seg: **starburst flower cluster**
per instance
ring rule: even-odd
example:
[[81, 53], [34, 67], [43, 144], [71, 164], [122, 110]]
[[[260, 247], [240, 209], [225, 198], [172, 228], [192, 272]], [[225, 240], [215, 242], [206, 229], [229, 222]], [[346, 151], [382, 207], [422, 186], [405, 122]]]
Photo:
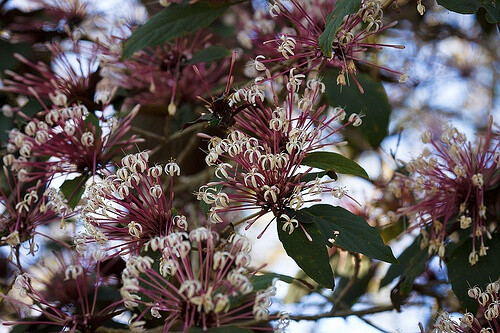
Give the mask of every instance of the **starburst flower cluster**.
[[[112, 40], [110, 45], [103, 45], [105, 57], [103, 75], [114, 85], [122, 87], [133, 93], [127, 99], [127, 103], [134, 105], [138, 103], [144, 105], [168, 105], [168, 111], [172, 116], [176, 110], [176, 106], [183, 102], [195, 102], [197, 96], [203, 93], [204, 86], [192, 83], [193, 75], [190, 62], [195, 53], [210, 45], [212, 41], [212, 36], [201, 30], [193, 37], [186, 37], [178, 38], [173, 41], [143, 51], [139, 51], [130, 58], [125, 60], [121, 60], [121, 50], [116, 50], [117, 40]], [[206, 79], [204, 83], [211, 87], [215, 87], [222, 78], [228, 62], [223, 61], [219, 63], [198, 63], [198, 69]]]
[[487, 285], [485, 290], [483, 291], [478, 286], [469, 289], [468, 294], [469, 296], [477, 301], [479, 307], [478, 314], [475, 315], [470, 312], [465, 312], [458, 322], [454, 321], [447, 312], [443, 312], [437, 320], [435, 326], [435, 333], [492, 333], [500, 331], [500, 322], [499, 318], [500, 308], [500, 302], [498, 297], [500, 288], [500, 283], [497, 281]]
[[[398, 210], [399, 214], [408, 215], [422, 227], [423, 242], [422, 246], [429, 246], [429, 253], [436, 253], [442, 258], [445, 254], [445, 247], [447, 236], [460, 229], [468, 231], [472, 238], [472, 250], [468, 261], [472, 266], [478, 261], [480, 256], [486, 256], [488, 248], [485, 244], [485, 238], [490, 238], [492, 230], [496, 228], [496, 223], [489, 210], [487, 192], [500, 181], [499, 164], [500, 133], [493, 127], [493, 120], [490, 116], [485, 136], [479, 139], [476, 143], [468, 142], [464, 134], [459, 132], [455, 127], [447, 126], [439, 136], [426, 131], [422, 136], [422, 141], [429, 146], [420, 156], [407, 164], [408, 176], [398, 174], [390, 187], [396, 196], [403, 199], [403, 207]], [[425, 230], [426, 226], [430, 226], [430, 231]], [[416, 200], [407, 200], [409, 196]]]
[[[29, 331], [36, 331], [43, 326], [56, 327], [62, 331], [77, 332], [93, 332], [117, 315], [124, 311], [123, 302], [119, 295], [109, 295], [110, 286], [116, 286], [120, 278], [113, 272], [120, 258], [104, 261], [95, 256], [87, 258], [71, 255], [66, 251], [54, 257], [47, 257], [43, 264], [33, 268], [31, 272], [21, 274], [17, 276], [13, 287], [22, 298], [32, 302], [22, 301], [10, 296], [2, 295], [5, 299], [22, 308], [27, 308], [31, 310], [29, 321], [5, 321], [3, 325], [13, 325], [20, 324], [29, 325]], [[106, 297], [102, 298], [105, 293]]]
[[[216, 167], [215, 175], [219, 180], [202, 187], [197, 193], [198, 199], [212, 206], [209, 213], [210, 222], [222, 223], [222, 213], [256, 209], [260, 211], [255, 218], [248, 221], [247, 229], [259, 218], [270, 211], [277, 217], [281, 216], [285, 208], [300, 209], [305, 203], [320, 201], [320, 198], [312, 198], [308, 195], [319, 195], [323, 193], [330, 193], [339, 199], [346, 194], [346, 189], [331, 185], [332, 180], [323, 180], [320, 176], [307, 181], [304, 177], [309, 175], [312, 168], [301, 168], [301, 163], [308, 153], [327, 147], [344, 145], [337, 133], [347, 125], [359, 126], [362, 122], [359, 115], [353, 113], [343, 125], [346, 114], [342, 108], [335, 108], [329, 116], [325, 106], [317, 108], [315, 105], [319, 96], [324, 90], [324, 84], [314, 78], [307, 81], [305, 90], [300, 93], [302, 83], [305, 79], [305, 75], [297, 74], [293, 68], [286, 83], [286, 98], [284, 102], [279, 101], [274, 83], [267, 86], [272, 94], [270, 107], [265, 98], [266, 85], [257, 85], [234, 92], [231, 97], [233, 103], [246, 103], [247, 106], [234, 117], [234, 123], [226, 138], [211, 137], [206, 162]], [[289, 216], [283, 217], [288, 221], [283, 227], [291, 234], [300, 224]]]
[[53, 188], [44, 189], [45, 184], [40, 181], [33, 186], [27, 186], [20, 182], [4, 165], [4, 172], [9, 188], [7, 193], [0, 189], [0, 204], [4, 209], [0, 217], [0, 246], [4, 245], [8, 245], [12, 248], [16, 247], [22, 242], [30, 240], [30, 252], [33, 253], [36, 249], [35, 243], [33, 237], [38, 234], [37, 227], [50, 223], [60, 218], [61, 227], [65, 227], [65, 218], [71, 215], [71, 210], [66, 201], [57, 189]]
[[98, 26], [101, 16], [93, 5], [92, 1], [86, 0], [32, 0], [28, 11], [21, 11], [14, 6], [6, 10], [3, 6], [2, 19], [2, 37], [10, 40], [34, 43], [42, 43], [55, 37], [64, 37], [66, 28], [83, 33], [90, 32]]
[[[123, 273], [123, 285], [121, 292], [127, 307], [132, 308], [137, 307], [141, 309], [141, 314], [132, 318], [130, 326], [134, 329], [141, 329], [146, 323], [145, 319], [149, 315], [164, 321], [164, 333], [176, 329], [186, 332], [192, 327], [199, 327], [205, 330], [212, 327], [223, 327], [230, 324], [239, 327], [238, 322], [247, 322], [246, 327], [251, 328], [251, 322], [267, 321], [278, 317], [269, 315], [268, 308], [271, 302], [270, 298], [274, 293], [274, 287], [254, 292], [250, 278], [254, 273], [248, 267], [250, 260], [249, 254], [251, 247], [249, 240], [238, 234], [234, 234], [226, 241], [219, 240], [218, 234], [209, 229], [201, 227], [188, 232], [175, 232], [163, 237], [157, 237], [148, 244], [152, 255], [159, 253], [159, 260], [148, 256], [132, 257], [127, 263], [127, 267]], [[281, 327], [285, 325], [285, 319], [280, 322]]]
[[[166, 236], [175, 231], [187, 230], [187, 222], [185, 217], [174, 212], [172, 206], [174, 198], [173, 190], [174, 178], [180, 175], [180, 167], [174, 162], [169, 162], [165, 166], [159, 165], [150, 166], [148, 162], [149, 156], [147, 151], [135, 154], [130, 154], [121, 159], [121, 167], [101, 181], [95, 181], [88, 187], [87, 202], [82, 209], [82, 215], [87, 233], [87, 237], [104, 246], [109, 241], [117, 241], [119, 245], [107, 246], [108, 251], [118, 247], [121, 253], [131, 253], [138, 254], [144, 245], [156, 237]], [[84, 248], [85, 239], [81, 237], [77, 239], [77, 247]], [[162, 185], [161, 175], [168, 177], [167, 186]]]
[[[22, 181], [30, 181], [42, 178], [49, 180], [58, 174], [67, 175], [75, 172], [84, 175], [94, 175], [107, 169], [112, 159], [118, 154], [129, 149], [136, 143], [142, 141], [134, 135], [129, 137], [130, 123], [137, 113], [138, 107], [120, 120], [113, 117], [106, 120], [99, 120], [95, 115], [90, 113], [84, 105], [66, 106], [67, 97], [61, 94], [54, 97], [59, 106], [43, 111], [32, 117], [27, 116], [21, 112], [17, 113], [27, 121], [23, 131], [16, 129], [10, 130], [7, 150], [11, 153], [4, 158], [4, 162], [16, 170], [18, 178]], [[45, 120], [38, 120], [41, 116]], [[17, 158], [12, 154], [16, 154]]]
[[[66, 104], [84, 104], [89, 110], [102, 109], [102, 103], [95, 102], [96, 87], [100, 78], [97, 70], [99, 52], [97, 46], [93, 44], [89, 45], [85, 44], [68, 31], [71, 45], [67, 47], [57, 42], [47, 44], [51, 57], [52, 66], [41, 62], [33, 62], [18, 54], [14, 54], [15, 58], [29, 68], [29, 72], [19, 74], [10, 70], [5, 71], [7, 78], [3, 79], [4, 86], [1, 90], [36, 98], [43, 105], [43, 100], [49, 100], [54, 104], [60, 106]], [[76, 61], [69, 55], [76, 54]]]
[[[320, 46], [320, 37], [325, 29], [325, 20], [337, 3], [337, 0], [327, 0], [315, 2], [302, 2], [294, 0], [285, 3], [278, 0], [269, 4], [269, 18], [263, 18], [260, 12], [256, 13], [257, 17], [253, 20], [253, 24], [247, 24], [245, 29], [239, 33], [240, 40], [251, 40], [250, 45], [255, 45], [257, 55], [254, 61], [258, 71], [264, 71], [268, 65], [273, 66], [286, 61], [297, 67], [317, 70], [321, 66], [325, 65], [340, 68], [340, 73], [337, 79], [337, 84], [347, 85], [346, 75], [350, 76], [362, 92], [363, 90], [355, 76], [357, 70], [356, 63], [362, 63], [372, 66], [381, 67], [369, 61], [366, 54], [369, 49], [379, 50], [384, 47], [405, 48], [399, 45], [390, 45], [373, 42], [373, 37], [377, 34], [394, 26], [396, 22], [384, 26], [382, 22], [383, 13], [382, 2], [378, 0], [364, 0], [356, 13], [349, 15], [341, 25], [336, 34], [333, 42], [331, 55], [323, 53]], [[402, 73], [383, 67], [382, 69], [401, 75]]]

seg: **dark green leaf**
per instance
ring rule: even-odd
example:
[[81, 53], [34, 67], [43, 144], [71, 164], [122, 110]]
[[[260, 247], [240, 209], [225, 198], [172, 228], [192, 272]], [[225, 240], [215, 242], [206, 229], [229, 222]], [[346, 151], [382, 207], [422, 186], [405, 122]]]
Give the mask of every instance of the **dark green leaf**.
[[321, 231], [313, 224], [302, 224], [305, 230], [312, 239], [312, 241], [309, 240], [302, 229], [298, 228], [291, 234], [282, 230], [283, 223], [279, 222], [277, 224], [279, 238], [283, 245], [285, 250], [290, 257], [294, 259], [298, 266], [310, 277], [318, 283], [329, 288], [334, 288], [334, 279], [332, 269], [329, 263], [329, 258], [327, 249], [324, 243]]
[[330, 104], [334, 106], [341, 106], [349, 113], [361, 113], [365, 115], [362, 119], [363, 121], [359, 127], [353, 128], [374, 148], [378, 148], [383, 139], [388, 135], [388, 128], [390, 115], [392, 110], [386, 93], [381, 83], [372, 79], [367, 75], [359, 73], [356, 77], [364, 90], [362, 94], [355, 84], [343, 86], [341, 91], [336, 83], [337, 71], [328, 71], [323, 80], [326, 86], [326, 95]]
[[383, 227], [379, 227], [379, 231], [384, 242], [385, 243], [387, 243], [392, 240], [399, 236], [399, 235], [407, 229], [408, 225], [407, 218], [404, 216], [399, 218], [396, 222], [392, 223], [389, 224]]
[[230, 4], [226, 3], [215, 3], [197, 2], [193, 4], [172, 4], [155, 15], [142, 26], [136, 30], [125, 44], [122, 55], [125, 58], [129, 58], [135, 52], [148, 47], [154, 47], [175, 38], [181, 37], [207, 26], [226, 11]]
[[[368, 285], [371, 279], [372, 275], [370, 274], [366, 274], [358, 277], [353, 285], [343, 297], [341, 303], [349, 308], [351, 308], [362, 295], [367, 291]], [[335, 290], [333, 297], [338, 297], [342, 292], [347, 285], [351, 279], [348, 277], [341, 277]]]
[[327, 175], [332, 179], [336, 180], [339, 178], [338, 177], [335, 172], [331, 171], [324, 171], [320, 172], [312, 172], [304, 173], [300, 176], [300, 180], [304, 182], [308, 182], [316, 180], [316, 178], [321, 178], [326, 175]]
[[[331, 240], [334, 239], [334, 245], [351, 252], [361, 253], [369, 257], [392, 263], [397, 262], [390, 247], [384, 244], [381, 237], [376, 228], [372, 227], [362, 218], [348, 211], [343, 208], [324, 204], [320, 204], [296, 211], [290, 210], [285, 211], [290, 217], [295, 216], [295, 218], [305, 226], [312, 224], [316, 225], [321, 234], [324, 245], [332, 246]], [[338, 236], [334, 235], [337, 230]]]
[[490, 23], [496, 23], [500, 22], [500, 5], [498, 1], [488, 0], [437, 0], [437, 3], [442, 6], [451, 11], [463, 14], [472, 14], [477, 13], [480, 8], [484, 8], [486, 11], [486, 20]]
[[32, 52], [30, 44], [21, 42], [17, 43], [10, 43], [4, 40], [0, 40], [0, 53], [2, 56], [0, 63], [0, 70], [3, 71], [7, 69], [11, 69], [15, 67], [19, 62], [13, 55], [15, 53], [21, 54], [22, 56], [27, 57], [31, 56]]
[[289, 276], [275, 273], [264, 273], [266, 274], [259, 275], [255, 275], [250, 278], [250, 280], [253, 286], [253, 291], [263, 290], [267, 288], [272, 285], [272, 281], [276, 278], [287, 283], [293, 283], [294, 279], [294, 278]]
[[99, 119], [93, 113], [89, 113], [86, 117], [84, 121], [85, 124], [88, 130], [92, 131], [92, 127], [94, 127], [95, 128], [93, 132], [96, 139], [101, 137], [101, 128], [99, 123]]
[[400, 290], [402, 294], [408, 294], [412, 290], [415, 279], [423, 273], [427, 264], [429, 257], [427, 248], [424, 248], [414, 254], [414, 256], [410, 258], [408, 265], [401, 276], [400, 283]]
[[243, 333], [253, 333], [252, 329], [238, 327], [234, 326], [225, 326], [221, 327], [215, 327], [209, 328], [205, 331], [201, 328], [195, 327], [189, 328], [187, 332], [190, 333]]
[[68, 202], [69, 206], [73, 209], [77, 206], [85, 190], [85, 183], [88, 178], [88, 175], [82, 175], [73, 179], [65, 181], [60, 188]]
[[2, 114], [0, 114], [0, 143], [4, 143], [8, 141], [8, 134], [10, 130], [14, 127], [14, 123], [12, 118], [8, 118], [6, 117]]
[[322, 52], [326, 57], [331, 57], [332, 55], [333, 42], [336, 36], [337, 31], [340, 27], [343, 22], [344, 17], [351, 14], [355, 13], [359, 9], [361, 4], [361, 0], [338, 0], [335, 4], [334, 10], [328, 15], [325, 28], [323, 32], [319, 38], [319, 45]]
[[365, 170], [355, 162], [343, 156], [343, 155], [331, 152], [320, 151], [318, 152], [312, 152], [306, 155], [306, 157], [302, 160], [302, 164], [305, 165], [321, 169], [327, 171], [333, 171], [337, 173], [355, 175], [367, 179], [369, 178]]
[[[484, 292], [485, 285], [500, 278], [500, 265], [498, 265], [498, 259], [500, 256], [500, 246], [498, 246], [500, 239], [500, 234], [493, 234], [492, 240], [485, 240], [485, 246], [489, 247], [486, 256], [479, 257], [479, 261], [472, 267], [469, 263], [469, 255], [472, 250], [472, 239], [469, 239], [451, 253], [449, 262], [447, 263], [448, 271], [448, 276], [454, 292], [465, 308], [472, 313], [476, 313], [478, 306], [477, 301], [469, 297], [467, 294], [469, 287], [479, 286]], [[476, 252], [479, 248], [478, 242], [476, 242]]]
[[25, 114], [30, 117], [34, 116], [35, 114], [43, 110], [43, 108], [40, 104], [36, 99], [29, 99], [29, 100], [21, 109], [21, 111]]
[[419, 252], [427, 253], [427, 249], [421, 249], [420, 246], [421, 237], [417, 237], [411, 245], [404, 250], [398, 258], [398, 263], [392, 264], [384, 277], [380, 283], [380, 287], [384, 287], [390, 283], [396, 278], [401, 275], [404, 275], [405, 271], [409, 270], [410, 265], [409, 264], [412, 258], [418, 256]]
[[203, 62], [206, 63], [221, 59], [231, 54], [230, 50], [227, 49], [223, 47], [217, 46], [211, 46], [206, 48], [195, 53], [192, 58], [189, 62], [189, 64], [195, 64]]

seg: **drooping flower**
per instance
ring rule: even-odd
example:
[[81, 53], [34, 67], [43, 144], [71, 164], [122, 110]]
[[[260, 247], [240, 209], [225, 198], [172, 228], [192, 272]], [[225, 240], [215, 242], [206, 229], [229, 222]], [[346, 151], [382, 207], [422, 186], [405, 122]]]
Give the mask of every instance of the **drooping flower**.
[[483, 292], [478, 286], [469, 289], [468, 296], [474, 299], [478, 302], [478, 312], [475, 316], [472, 312], [465, 312], [458, 322], [452, 319], [447, 312], [443, 312], [436, 321], [435, 328], [435, 333], [492, 333], [500, 331], [500, 302], [498, 297], [500, 288], [500, 283], [497, 281], [488, 284]]
[[[33, 117], [29, 117], [20, 112], [17, 114], [26, 119], [27, 123], [24, 129], [24, 133], [16, 129], [12, 130], [7, 148], [12, 154], [17, 152], [20, 156], [14, 161], [19, 173], [23, 173], [28, 180], [43, 178], [49, 179], [58, 174], [67, 175], [75, 172], [86, 176], [104, 172], [110, 165], [112, 159], [130, 148], [141, 140], [134, 135], [129, 136], [131, 122], [138, 111], [137, 107], [123, 118], [119, 120], [113, 117], [106, 120], [97, 118], [94, 114], [90, 113], [84, 105], [74, 105], [61, 107], [43, 111]], [[45, 120], [38, 120], [41, 116]]]
[[[423, 227], [430, 226], [430, 232], [422, 229], [424, 238], [422, 246], [429, 246], [429, 253], [437, 253], [440, 257], [444, 257], [447, 236], [460, 229], [468, 230], [472, 238], [472, 248], [469, 259], [470, 264], [474, 265], [481, 256], [485, 256], [488, 249], [485, 244], [485, 237], [490, 237], [491, 227], [495, 228], [494, 208], [488, 208], [488, 202], [494, 195], [490, 195], [488, 191], [493, 190], [500, 180], [499, 167], [499, 160], [500, 136], [498, 131], [493, 128], [493, 118], [489, 117], [486, 134], [479, 138], [476, 143], [467, 142], [465, 135], [453, 127], [447, 126], [440, 136], [426, 131], [422, 136], [422, 141], [430, 146], [417, 158], [407, 164], [408, 176], [397, 174], [391, 188], [396, 196], [403, 199], [403, 207], [398, 210], [398, 214], [413, 216], [412, 221], [416, 221], [418, 225]], [[408, 200], [411, 196], [415, 200]]]
[[164, 333], [176, 329], [186, 332], [193, 327], [199, 327], [205, 331], [209, 328], [231, 326], [238, 327], [252, 321], [268, 321], [278, 318], [269, 314], [268, 308], [271, 303], [270, 297], [274, 294], [274, 287], [254, 292], [250, 278], [254, 273], [247, 267], [250, 263], [250, 242], [244, 237], [234, 233], [226, 242], [220, 241], [217, 234], [209, 229], [202, 227], [191, 231], [189, 235], [184, 232], [176, 232], [152, 241], [158, 245], [153, 249], [160, 252], [159, 265], [150, 257], [131, 257], [123, 274], [123, 286], [121, 290], [126, 306], [130, 308], [140, 308], [142, 312], [131, 321], [130, 328], [139, 329], [146, 323], [145, 316], [150, 313], [154, 317], [164, 320]]
[[[36, 244], [33, 237], [38, 234], [44, 236], [37, 228], [55, 221], [59, 218], [61, 221], [61, 227], [64, 227], [65, 218], [71, 215], [71, 210], [66, 201], [57, 189], [53, 188], [49, 188], [45, 189], [45, 182], [39, 181], [35, 186], [30, 186], [22, 182], [10, 171], [4, 165], [4, 174], [9, 187], [8, 193], [0, 189], [0, 205], [4, 209], [0, 217], [0, 246], [5, 245], [9, 245], [13, 248], [17, 247], [21, 242], [29, 241], [30, 245], [30, 252], [33, 253], [36, 249]], [[4, 164], [11, 165], [13, 159], [11, 155], [7, 155], [4, 159]]]
[[[280, 103], [274, 83], [270, 83], [271, 100], [270, 107], [265, 99], [264, 85], [257, 85], [240, 89], [232, 94], [231, 102], [236, 104], [241, 101], [248, 105], [234, 117], [234, 123], [226, 138], [211, 137], [206, 161], [208, 165], [216, 165], [215, 176], [219, 179], [201, 187], [197, 198], [212, 206], [209, 213], [210, 221], [216, 223], [222, 222], [221, 213], [257, 209], [257, 215], [248, 222], [247, 228], [263, 215], [271, 211], [278, 218], [284, 213], [285, 208], [300, 209], [305, 203], [320, 201], [320, 198], [313, 198], [308, 195], [318, 195], [328, 192], [339, 199], [347, 193], [345, 188], [329, 186], [333, 180], [321, 180], [322, 174], [309, 180], [311, 168], [301, 168], [302, 161], [308, 153], [344, 143], [338, 139], [338, 132], [347, 125], [360, 126], [361, 118], [356, 114], [352, 114], [344, 125], [337, 123], [345, 118], [345, 111], [340, 108], [335, 109], [330, 117], [326, 111], [326, 105], [318, 108], [315, 105], [319, 95], [324, 91], [324, 85], [316, 79], [307, 80], [306, 88], [300, 96], [299, 91], [302, 82], [306, 77], [302, 74], [295, 74], [293, 68], [286, 83], [286, 100]], [[290, 221], [285, 228], [290, 232], [301, 224]]]
[[[122, 160], [121, 167], [101, 181], [95, 181], [88, 189], [87, 202], [82, 211], [85, 226], [89, 237], [103, 246], [109, 241], [117, 241], [119, 245], [111, 245], [106, 249], [110, 250], [118, 248], [119, 252], [138, 254], [144, 245], [156, 237], [166, 236], [175, 231], [187, 230], [187, 223], [186, 218], [171, 211], [174, 198], [173, 186], [175, 176], [180, 176], [180, 167], [174, 162], [169, 162], [164, 166], [158, 165], [152, 166], [148, 165], [149, 155], [145, 152], [126, 155]], [[164, 187], [161, 179], [162, 174], [166, 175], [168, 181]]]
[[116, 271], [116, 267], [120, 267], [119, 258], [104, 261], [91, 258], [82, 258], [65, 252], [53, 257], [47, 257], [39, 267], [33, 267], [30, 272], [17, 275], [14, 286], [20, 295], [32, 300], [32, 305], [8, 296], [3, 297], [15, 304], [29, 308], [38, 316], [27, 321], [12, 322], [4, 321], [4, 325], [13, 325], [22, 324], [30, 325], [30, 329], [36, 332], [38, 325], [57, 326], [61, 331], [78, 332], [94, 332], [100, 327], [105, 325], [114, 317], [124, 311], [123, 302], [118, 291], [119, 276]]
[[379, 50], [385, 47], [404, 48], [403, 46], [383, 44], [373, 41], [374, 36], [394, 26], [397, 22], [384, 26], [382, 22], [383, 13], [382, 2], [378, 0], [364, 0], [356, 13], [347, 16], [337, 31], [333, 42], [331, 55], [324, 54], [320, 46], [320, 37], [325, 29], [326, 19], [330, 14], [337, 4], [337, 0], [330, 0], [315, 2], [303, 2], [292, 0], [286, 3], [278, 0], [270, 4], [269, 9], [270, 18], [262, 18], [262, 14], [258, 13], [253, 25], [248, 25], [240, 34], [248, 36], [255, 46], [255, 53], [258, 54], [254, 61], [256, 71], [266, 71], [266, 65], [274, 66], [284, 62], [288, 62], [288, 67], [306, 68], [310, 70], [317, 70], [322, 66], [332, 66], [340, 69], [340, 73], [337, 79], [338, 84], [346, 85], [346, 74], [350, 76], [358, 86], [361, 91], [363, 91], [355, 76], [357, 70], [356, 63], [361, 63], [380, 68], [401, 75], [402, 73], [380, 66], [370, 61], [366, 54], [368, 50]]

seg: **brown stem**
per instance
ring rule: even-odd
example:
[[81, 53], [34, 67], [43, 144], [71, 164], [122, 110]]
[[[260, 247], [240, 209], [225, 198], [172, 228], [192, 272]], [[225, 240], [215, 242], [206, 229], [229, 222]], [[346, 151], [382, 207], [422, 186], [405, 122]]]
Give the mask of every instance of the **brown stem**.
[[333, 306], [331, 312], [333, 312], [341, 302], [343, 298], [344, 298], [355, 283], [357, 279], [359, 273], [361, 260], [360, 255], [357, 253], [350, 253], [353, 255], [355, 262], [354, 268], [354, 272], [348, 283], [335, 300], [333, 304]]

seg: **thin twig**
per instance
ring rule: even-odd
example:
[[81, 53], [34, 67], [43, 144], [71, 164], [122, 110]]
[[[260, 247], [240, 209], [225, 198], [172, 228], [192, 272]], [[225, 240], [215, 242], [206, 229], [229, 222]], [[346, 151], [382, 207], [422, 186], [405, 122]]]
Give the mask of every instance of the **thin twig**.
[[161, 135], [159, 135], [150, 131], [145, 130], [135, 126], [131, 126], [131, 129], [136, 132], [145, 136], [157, 139], [161, 141], [166, 142], [167, 140], [168, 139]]
[[363, 321], [368, 325], [374, 328], [383, 333], [390, 333], [390, 332], [385, 330], [374, 324], [374, 323], [367, 319], [361, 316], [359, 318]]
[[354, 272], [348, 283], [335, 300], [332, 307], [331, 312], [333, 312], [341, 302], [343, 298], [344, 298], [355, 283], [357, 279], [359, 273], [361, 260], [360, 255], [356, 253], [352, 253], [353, 256], [355, 261], [354, 270]]
[[315, 321], [323, 318], [340, 317], [344, 318], [353, 315], [358, 316], [362, 316], [370, 314], [380, 313], [381, 312], [390, 311], [394, 309], [394, 307], [391, 303], [391, 305], [376, 306], [368, 309], [354, 311], [352, 310], [346, 310], [330, 312], [320, 314], [316, 315], [306, 315], [290, 316], [289, 319], [294, 321], [305, 320]]

